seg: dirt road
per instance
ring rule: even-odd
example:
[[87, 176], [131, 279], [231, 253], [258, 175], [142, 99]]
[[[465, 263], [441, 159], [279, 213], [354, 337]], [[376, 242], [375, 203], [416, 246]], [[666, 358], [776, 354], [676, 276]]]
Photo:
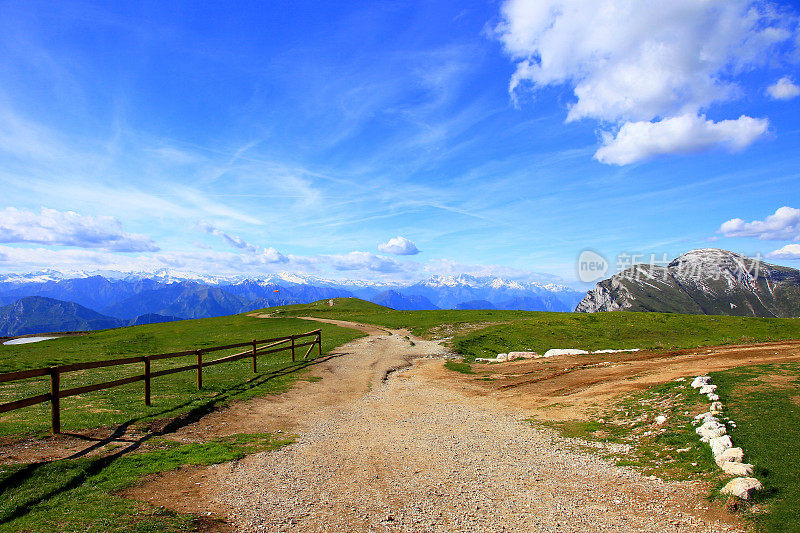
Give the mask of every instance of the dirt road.
[[691, 484], [663, 482], [614, 465], [528, 423], [530, 412], [491, 394], [479, 395], [473, 386], [437, 376], [445, 349], [435, 342], [413, 338], [406, 332], [359, 326], [370, 335], [344, 346], [312, 373], [321, 380], [301, 383], [288, 393], [235, 405], [186, 428], [177, 438], [187, 440], [218, 434], [277, 429], [298, 434], [297, 442], [278, 451], [254, 455], [238, 462], [162, 475], [126, 494], [179, 510], [221, 517], [236, 531], [720, 531], [736, 529], [732, 518], [709, 511], [703, 490]]

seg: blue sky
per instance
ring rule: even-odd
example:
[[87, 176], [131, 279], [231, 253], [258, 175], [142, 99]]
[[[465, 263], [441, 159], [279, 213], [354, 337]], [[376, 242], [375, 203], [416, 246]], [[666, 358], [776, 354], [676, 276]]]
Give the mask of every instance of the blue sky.
[[772, 261], [797, 267], [800, 250], [800, 45], [797, 4], [726, 0], [629, 3], [618, 0], [509, 0], [477, 2], [199, 2], [0, 2], [0, 271], [30, 271], [42, 268], [194, 271], [220, 274], [295, 271], [328, 277], [407, 279], [462, 272], [528, 277], [543, 273], [574, 280], [576, 257], [589, 247], [612, 261], [622, 253], [673, 257], [694, 248], [711, 246], [771, 257]]

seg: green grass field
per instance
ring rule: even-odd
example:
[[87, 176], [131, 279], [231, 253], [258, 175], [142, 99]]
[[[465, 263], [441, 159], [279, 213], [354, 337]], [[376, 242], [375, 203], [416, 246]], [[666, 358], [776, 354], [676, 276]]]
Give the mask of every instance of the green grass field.
[[611, 348], [676, 349], [702, 346], [758, 342], [800, 338], [800, 319], [783, 319], [649, 313], [616, 312], [591, 314], [485, 310], [396, 311], [374, 304], [354, 299], [337, 299], [332, 307], [325, 301], [307, 305], [276, 307], [276, 316], [311, 316], [356, 321], [396, 328], [406, 328], [420, 336], [452, 337], [451, 346], [469, 362], [476, 357], [492, 357], [498, 353], [533, 350], [541, 353], [552, 348], [574, 348], [590, 350]]
[[[203, 370], [203, 390], [196, 390], [196, 372], [190, 371], [154, 378], [152, 386], [152, 407], [145, 407], [143, 399], [143, 382], [62, 399], [62, 430], [67, 431], [123, 424], [145, 426], [156, 419], [180, 416], [197, 416], [230, 401], [284, 390], [300, 375], [305, 363], [292, 364], [288, 352], [259, 356], [259, 372], [254, 376], [249, 359], [209, 367]], [[299, 333], [319, 328], [323, 331], [323, 352], [360, 336], [360, 332], [335, 326], [296, 319], [261, 319], [244, 315], [157, 324], [94, 332], [86, 336], [61, 338], [40, 343], [0, 347], [0, 372], [4, 372], [78, 362], [185, 350]], [[0, 415], [0, 436], [45, 435], [49, 430], [49, 402]], [[140, 374], [143, 365], [134, 364], [63, 374], [61, 388], [67, 388]], [[0, 403], [49, 392], [49, 382], [45, 377], [0, 384]], [[195, 363], [193, 356], [153, 362], [153, 371]], [[215, 359], [238, 350], [205, 355]]]
[[787, 363], [741, 367], [721, 372], [711, 372], [712, 382], [718, 385], [718, 393], [726, 406], [726, 413], [738, 426], [730, 432], [736, 446], [741, 446], [745, 452], [745, 460], [755, 465], [755, 475], [764, 485], [765, 490], [755, 495], [755, 502], [765, 503], [769, 512], [755, 514], [752, 519], [760, 529], [777, 532], [800, 532], [800, 448], [800, 363]]

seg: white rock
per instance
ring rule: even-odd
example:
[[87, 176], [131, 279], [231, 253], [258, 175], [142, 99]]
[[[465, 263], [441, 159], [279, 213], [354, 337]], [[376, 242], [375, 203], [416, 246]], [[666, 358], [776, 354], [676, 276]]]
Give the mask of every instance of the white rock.
[[726, 474], [738, 476], [750, 476], [753, 472], [753, 465], [747, 463], [729, 462], [723, 462], [721, 468]]
[[667, 417], [663, 415], [660, 415], [655, 418], [655, 420], [656, 424], [660, 425], [664, 424], [667, 420]]
[[508, 354], [504, 353], [499, 353], [495, 358], [495, 360], [500, 362], [508, 360]]
[[508, 360], [517, 359], [525, 359], [538, 358], [541, 356], [535, 352], [527, 352], [516, 351], [508, 353]]
[[712, 384], [707, 384], [702, 386], [701, 386], [699, 390], [700, 394], [706, 394], [715, 392], [717, 388], [717, 386]]
[[708, 442], [710, 438], [715, 438], [726, 434], [727, 430], [724, 426], [714, 419], [715, 420], [706, 420], [700, 427], [696, 428], [696, 433], [702, 437], [704, 442]]
[[481, 363], [485, 363], [496, 362], [498, 361], [494, 358], [475, 358], [475, 362]]
[[641, 350], [637, 348], [635, 349], [606, 349], [596, 350], [591, 353], [595, 354], [613, 353], [626, 352], [634, 352], [639, 351]]
[[715, 418], [714, 414], [710, 412], [706, 412], [697, 415], [694, 418], [695, 421], [699, 421], [709, 419], [713, 421], [719, 422], [719, 420]]
[[551, 357], [561, 355], [582, 355], [590, 353], [584, 350], [576, 349], [551, 349], [543, 354], [543, 357]]
[[721, 489], [721, 493], [731, 495], [745, 500], [749, 499], [754, 491], [763, 489], [763, 485], [756, 478], [748, 477], [739, 477], [732, 480]]
[[710, 408], [710, 412], [714, 412], [718, 413], [722, 411], [723, 407], [723, 405], [720, 401], [716, 401], [711, 404]]
[[710, 401], [715, 402], [713, 401], [718, 401], [720, 398], [717, 394], [713, 393], [709, 393], [708, 395], [707, 393], [707, 397]]
[[732, 441], [728, 435], [725, 435], [717, 437], [711, 438], [709, 441], [710, 447], [711, 445], [713, 455], [716, 457], [722, 454], [726, 450], [732, 448]]
[[744, 456], [742, 448], [738, 447], [730, 448], [726, 450], [721, 454], [715, 456], [715, 460], [718, 466], [722, 467], [723, 464], [727, 462], [741, 463], [743, 460], [743, 456]]
[[686, 378], [684, 377], [679, 377], [681, 378], [677, 378], [673, 381], [678, 382], [682, 382], [686, 381]]
[[692, 389], [693, 388], [699, 388], [706, 384], [710, 383], [711, 379], [710, 376], [698, 376], [696, 377], [695, 377], [691, 384]]

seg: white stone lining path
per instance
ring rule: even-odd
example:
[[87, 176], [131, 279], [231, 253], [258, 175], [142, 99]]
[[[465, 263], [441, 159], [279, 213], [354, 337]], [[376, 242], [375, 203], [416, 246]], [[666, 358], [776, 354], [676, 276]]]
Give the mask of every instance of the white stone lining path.
[[705, 395], [712, 402], [708, 411], [695, 417], [694, 424], [700, 424], [695, 431], [701, 437], [701, 441], [710, 445], [716, 463], [726, 474], [737, 476], [725, 485], [720, 491], [725, 494], [748, 500], [754, 491], [764, 488], [759, 480], [753, 477], [745, 477], [751, 475], [753, 471], [753, 465], [743, 462], [744, 453], [741, 447], [733, 447], [733, 443], [727, 432], [726, 425], [721, 422], [719, 417], [727, 418], [727, 424], [735, 428], [735, 423], [727, 417], [722, 416], [723, 405], [716, 393], [717, 386], [712, 384], [710, 376], [705, 375], [695, 377], [691, 384], [692, 388], [699, 389], [699, 393]]
[[488, 363], [503, 362], [521, 359], [529, 359], [548, 358], [560, 355], [576, 355], [599, 354], [606, 354], [624, 352], [635, 352], [641, 350], [637, 348], [632, 349], [605, 349], [593, 351], [592, 352], [579, 349], [550, 349], [541, 355], [536, 352], [528, 351], [515, 351], [497, 354], [495, 358], [476, 358], [474, 362], [481, 363]]

